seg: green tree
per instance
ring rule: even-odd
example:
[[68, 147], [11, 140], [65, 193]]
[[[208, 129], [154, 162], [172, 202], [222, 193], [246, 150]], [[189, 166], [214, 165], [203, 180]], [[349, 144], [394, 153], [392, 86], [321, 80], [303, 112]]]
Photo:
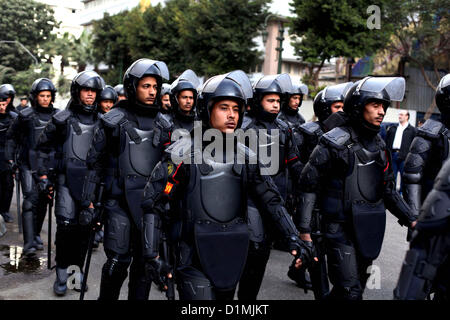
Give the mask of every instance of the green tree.
[[[40, 60], [45, 60], [45, 52], [38, 53], [39, 45], [47, 41], [54, 39], [55, 35], [51, 34], [52, 29], [58, 26], [53, 16], [53, 10], [47, 5], [30, 0], [0, 0], [1, 15], [0, 24], [0, 40], [17, 41], [21, 43]], [[12, 68], [16, 71], [20, 71], [27, 70], [34, 61], [21, 47], [13, 44], [0, 43], [0, 65]]]
[[[310, 64], [310, 77], [312, 85], [317, 86], [318, 82], [318, 76], [323, 65], [326, 61], [334, 57], [345, 57], [349, 58], [360, 57], [373, 53], [386, 45], [393, 31], [393, 23], [383, 23], [382, 28], [370, 30], [367, 26], [367, 20], [370, 16], [367, 12], [367, 8], [374, 3], [370, 0], [343, 0], [339, 1], [329, 0], [294, 0], [290, 3], [296, 16], [290, 19], [290, 33], [299, 37], [293, 43], [296, 53], [302, 60]], [[380, 21], [391, 21], [388, 10], [381, 10]], [[377, 3], [382, 9], [387, 0], [381, 0]]]

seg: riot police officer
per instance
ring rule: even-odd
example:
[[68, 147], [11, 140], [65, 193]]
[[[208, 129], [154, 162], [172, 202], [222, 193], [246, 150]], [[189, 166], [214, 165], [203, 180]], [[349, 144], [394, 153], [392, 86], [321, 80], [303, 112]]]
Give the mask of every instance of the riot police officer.
[[101, 128], [95, 134], [93, 144], [88, 154], [89, 173], [86, 178], [84, 189], [84, 215], [90, 219], [95, 219], [95, 211], [91, 203], [95, 202], [93, 195], [97, 194], [101, 182], [105, 183], [104, 211], [105, 215], [104, 248], [107, 260], [102, 269], [99, 300], [118, 300], [123, 282], [127, 278], [129, 266], [128, 300], [148, 300], [152, 280], [146, 276], [142, 254], [142, 210], [140, 206], [143, 190], [153, 168], [160, 159], [166, 143], [170, 143], [169, 136], [171, 125], [170, 118], [160, 113], [161, 102], [160, 97], [162, 81], [169, 79], [169, 72], [164, 62], [147, 59], [139, 59], [132, 64], [124, 74], [124, 83], [126, 99], [119, 101], [111, 111], [103, 116]]
[[441, 80], [437, 88], [435, 95], [436, 104], [441, 113], [441, 121], [429, 119], [417, 130], [417, 134], [412, 143], [408, 154], [405, 160], [404, 172], [402, 177], [403, 185], [403, 196], [411, 208], [414, 216], [418, 216], [421, 204], [432, 188], [436, 176], [445, 160], [450, 158], [450, 74], [446, 74]]
[[[23, 195], [22, 214], [22, 219], [24, 243], [24, 247], [23, 251], [25, 255], [31, 255], [37, 250], [43, 250], [43, 243], [40, 234], [46, 214], [48, 199], [45, 194], [39, 194], [36, 187], [37, 171], [38, 167], [36, 145], [39, 137], [44, 128], [53, 116], [59, 111], [52, 106], [55, 100], [56, 89], [53, 83], [48, 78], [38, 78], [33, 83], [29, 95], [31, 107], [23, 109], [11, 126], [8, 131], [8, 159], [12, 164], [15, 160], [19, 169], [21, 186]], [[50, 157], [54, 160], [54, 153]], [[49, 164], [53, 167], [54, 163]]]
[[8, 161], [7, 152], [7, 131], [13, 121], [17, 116], [17, 114], [11, 111], [7, 111], [8, 105], [7, 101], [8, 97], [5, 92], [0, 92], [0, 214], [2, 217], [3, 227], [0, 225], [0, 233], [4, 234], [6, 232], [6, 228], [4, 222], [8, 223], [14, 221], [9, 212], [14, 187], [13, 174], [15, 169]]
[[[39, 153], [38, 158], [38, 173], [39, 177], [38, 188], [41, 192], [51, 197], [53, 193], [53, 184], [56, 190], [55, 213], [57, 226], [55, 243], [56, 247], [56, 278], [53, 288], [55, 295], [64, 295], [67, 289], [68, 267], [74, 264], [82, 270], [89, 234], [89, 230], [80, 214], [84, 177], [87, 171], [86, 162], [87, 153], [92, 143], [94, 132], [99, 127], [98, 108], [98, 98], [105, 85], [104, 81], [95, 71], [83, 71], [75, 76], [72, 81], [70, 90], [71, 96], [66, 109], [53, 115], [40, 136], [36, 148]], [[57, 161], [55, 168], [51, 171], [51, 156], [53, 152]]]
[[[167, 149], [163, 159], [154, 169], [145, 190], [142, 206], [145, 214], [143, 218], [144, 232], [144, 255], [148, 271], [163, 285], [169, 268], [159, 255], [160, 241], [161, 235], [177, 225], [173, 220], [179, 220], [181, 227], [175, 232], [177, 241], [175, 274], [180, 300], [231, 300], [245, 264], [248, 250], [249, 236], [246, 218], [246, 203], [249, 195], [253, 196], [263, 215], [270, 217], [281, 233], [289, 242], [290, 248], [302, 253], [301, 257], [306, 260], [304, 245], [298, 238], [296, 228], [283, 205], [283, 200], [270, 177], [261, 175], [254, 153], [237, 140], [234, 131], [241, 126], [246, 101], [252, 94], [251, 83], [243, 71], [234, 71], [227, 74], [211, 77], [203, 86], [198, 102], [199, 111], [202, 121], [203, 129], [212, 129], [216, 137], [227, 145], [233, 145], [231, 151], [223, 145], [208, 156], [204, 156], [207, 149], [207, 142], [202, 141], [197, 146], [192, 135], [184, 137], [173, 144]], [[168, 211], [172, 203], [180, 201], [184, 204], [178, 216], [168, 215]], [[245, 159], [244, 163], [237, 161], [239, 155]]]
[[[313, 150], [318, 143], [322, 135], [330, 129], [325, 126], [325, 121], [333, 114], [343, 110], [344, 95], [353, 83], [348, 82], [336, 85], [328, 86], [318, 93], [315, 98], [313, 104], [313, 109], [318, 121], [306, 123], [298, 127], [298, 129], [295, 133], [296, 140], [301, 142], [299, 145], [301, 161], [306, 164]], [[313, 212], [313, 217], [304, 218], [299, 216], [300, 212], [296, 213], [294, 220], [300, 232], [300, 237], [304, 240], [313, 240], [318, 252], [319, 263], [314, 265], [309, 271], [312, 283], [308, 281], [310, 277], [304, 268], [296, 269], [293, 262], [290, 267], [287, 275], [301, 287], [306, 289], [312, 288], [316, 299], [322, 299], [328, 294], [329, 289], [326, 266], [324, 243], [322, 233], [320, 214], [316, 208]], [[312, 233], [314, 240], [307, 236]], [[312, 232], [311, 226], [314, 230]]]
[[381, 249], [386, 221], [385, 212], [386, 208], [397, 217], [402, 225], [413, 226], [415, 222], [408, 206], [396, 191], [390, 160], [390, 154], [378, 133], [387, 108], [391, 101], [402, 101], [406, 84], [403, 78], [383, 77], [378, 78], [367, 77], [353, 85], [346, 94], [344, 101], [344, 111], [350, 118], [347, 126], [337, 127], [323, 135], [310, 157], [301, 174], [300, 182], [302, 191], [301, 198], [301, 206], [302, 224], [308, 226], [316, 202], [322, 216], [327, 250], [327, 259], [329, 276], [333, 287], [328, 297], [334, 299], [361, 299], [368, 278], [367, 269], [377, 257]]
[[285, 102], [281, 105], [281, 109], [278, 115], [278, 117], [292, 128], [296, 128], [301, 125], [305, 123], [305, 119], [300, 115], [298, 111], [302, 104], [304, 98], [308, 93], [308, 87], [304, 84], [296, 85], [298, 84], [293, 84], [291, 88], [286, 92], [286, 98]]
[[171, 107], [173, 110], [173, 122], [174, 124], [173, 129], [184, 129], [188, 131], [192, 131], [196, 117], [195, 109], [197, 100], [197, 88], [200, 83], [196, 75], [192, 70], [188, 69], [181, 74], [172, 84], [170, 88]]
[[0, 86], [0, 94], [6, 95], [7, 97], [7, 101], [6, 99], [7, 105], [7, 112], [12, 112], [10, 111], [17, 113], [17, 112], [13, 104], [16, 92], [14, 88], [11, 84], [3, 84], [1, 85]]
[[106, 85], [104, 89], [101, 92], [99, 98], [99, 113], [104, 114], [110, 111], [113, 106], [118, 100], [118, 95], [117, 93], [112, 86]]
[[[274, 160], [269, 166], [277, 163], [278, 167], [271, 176], [285, 202], [288, 195], [288, 187], [287, 183], [289, 175], [292, 175], [293, 193], [299, 190], [297, 184], [303, 165], [299, 158], [298, 148], [288, 125], [277, 117], [287, 92], [291, 89], [292, 85], [289, 75], [283, 74], [279, 75], [265, 76], [255, 83], [254, 90], [254, 96], [251, 103], [252, 113], [254, 117], [245, 130], [255, 130], [259, 136], [264, 133], [267, 137], [267, 144], [273, 144], [276, 139], [279, 143], [270, 148], [271, 154], [279, 155], [270, 157]], [[249, 252], [245, 268], [239, 284], [238, 297], [242, 300], [256, 300], [263, 278], [270, 253], [272, 242], [278, 237], [269, 220], [261, 214], [256, 204], [250, 199], [248, 205], [249, 227], [251, 231], [250, 238]]]
[[449, 273], [450, 263], [450, 211], [447, 209], [450, 208], [450, 160], [447, 160], [437, 175], [433, 190], [429, 193], [421, 208], [418, 220], [410, 245], [410, 249], [406, 254], [397, 285], [394, 291], [394, 298], [405, 300], [423, 300], [434, 291], [434, 300], [439, 301], [449, 301], [450, 297], [450, 277]]
[[126, 95], [125, 93], [124, 86], [121, 84], [119, 84], [115, 86], [114, 89], [116, 92], [118, 96], [118, 100], [120, 100], [118, 101], [126, 99]]
[[171, 113], [172, 110], [171, 105], [171, 98], [170, 100], [171, 93], [170, 89], [171, 85], [167, 83], [163, 83], [162, 85], [161, 94], [161, 99], [162, 105], [161, 112], [167, 114]]

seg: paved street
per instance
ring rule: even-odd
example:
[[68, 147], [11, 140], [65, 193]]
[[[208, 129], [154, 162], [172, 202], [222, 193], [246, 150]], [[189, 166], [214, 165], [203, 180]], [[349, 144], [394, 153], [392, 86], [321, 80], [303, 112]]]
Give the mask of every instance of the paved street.
[[[10, 211], [15, 219], [14, 223], [7, 225], [8, 231], [6, 235], [0, 239], [0, 299], [15, 299], [19, 300], [32, 299], [38, 300], [55, 299], [77, 300], [80, 294], [71, 289], [63, 298], [57, 297], [53, 294], [52, 287], [55, 276], [54, 270], [47, 270], [47, 219], [44, 223], [44, 228], [41, 235], [46, 249], [38, 252], [38, 260], [28, 261], [21, 258], [22, 244], [22, 237], [18, 232], [15, 197]], [[370, 300], [392, 300], [392, 291], [396, 284], [401, 265], [407, 249], [406, 234], [406, 229], [399, 226], [395, 217], [388, 213], [387, 226], [384, 244], [380, 256], [374, 263], [379, 269], [381, 277], [379, 289], [366, 289], [364, 298]], [[258, 298], [272, 300], [310, 300], [314, 298], [312, 292], [306, 294], [293, 283], [286, 275], [291, 259], [290, 255], [284, 252], [273, 250], [270, 259], [262, 287]], [[85, 296], [86, 300], [98, 298], [101, 268], [106, 259], [102, 245], [93, 253], [88, 283], [89, 289]], [[165, 296], [154, 287], [151, 292], [150, 299], [157, 300], [164, 300]], [[126, 281], [122, 289], [120, 299], [127, 299], [127, 286]], [[55, 229], [55, 221], [53, 216], [53, 240]], [[54, 245], [52, 249], [54, 259]]]

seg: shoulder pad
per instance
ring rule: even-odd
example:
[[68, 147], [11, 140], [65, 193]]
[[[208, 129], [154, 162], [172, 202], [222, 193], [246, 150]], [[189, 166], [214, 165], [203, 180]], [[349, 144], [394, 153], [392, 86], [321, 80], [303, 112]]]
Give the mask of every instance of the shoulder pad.
[[314, 122], [307, 122], [309, 123], [305, 123], [300, 126], [299, 125], [299, 130], [309, 135], [315, 135], [315, 132], [320, 129], [321, 129], [318, 123]]
[[289, 125], [281, 119], [278, 116], [275, 120], [276, 123], [282, 128], [286, 130], [290, 129], [289, 128]]
[[20, 117], [25, 118], [29, 117], [31, 115], [34, 113], [34, 109], [33, 107], [29, 107], [24, 109], [19, 112], [20, 116]]
[[191, 138], [189, 135], [189, 138], [185, 137], [182, 138], [178, 140], [165, 149], [165, 153], [170, 157], [175, 164], [179, 164], [180, 162], [184, 162], [191, 157], [192, 151], [192, 147], [193, 143]]
[[439, 190], [450, 192], [450, 160], [447, 160], [442, 167], [436, 178], [434, 188]]
[[16, 112], [11, 111], [10, 110], [9, 115], [14, 119], [18, 117], [18, 114]]
[[111, 127], [111, 128], [117, 126], [125, 117], [125, 113], [118, 108], [113, 108], [113, 109], [104, 115], [101, 120], [103, 120], [106, 126]]
[[422, 126], [418, 128], [418, 135], [427, 136], [425, 137], [434, 138], [438, 138], [443, 125], [441, 122], [430, 119], [428, 119]]
[[328, 132], [323, 135], [322, 136], [320, 141], [328, 145], [342, 149], [346, 144], [350, 138], [350, 133], [346, 131], [340, 127], [337, 127]]
[[54, 121], [58, 124], [61, 124], [65, 122], [71, 115], [71, 111], [67, 110], [63, 110], [53, 115], [53, 117]]
[[172, 117], [168, 114], [164, 114], [160, 112], [157, 114], [156, 121], [156, 122], [162, 126], [162, 128], [169, 129], [173, 126], [173, 121]]
[[241, 158], [243, 156], [247, 163], [252, 164], [256, 164], [257, 162], [257, 154], [252, 150], [243, 144], [239, 142], [236, 145], [238, 157], [240, 154]]

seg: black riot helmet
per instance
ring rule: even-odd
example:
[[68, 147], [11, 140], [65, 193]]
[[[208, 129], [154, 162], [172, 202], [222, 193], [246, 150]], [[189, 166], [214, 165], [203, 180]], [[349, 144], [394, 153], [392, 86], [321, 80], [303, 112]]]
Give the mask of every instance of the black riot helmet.
[[14, 109], [13, 103], [16, 92], [14, 88], [11, 84], [3, 84], [1, 85], [0, 86], [0, 93], [8, 98], [11, 98], [11, 100], [7, 107], [7, 111], [15, 110]]
[[[79, 73], [78, 73], [72, 81], [70, 90], [72, 102], [77, 106], [81, 107], [84, 112], [91, 113], [96, 111], [97, 107], [97, 103], [100, 93], [103, 89], [105, 85], [104, 79], [94, 71], [84, 71]], [[96, 99], [93, 105], [84, 105], [80, 100], [80, 93], [83, 88], [96, 90]]]
[[114, 89], [116, 92], [118, 96], [125, 96], [125, 92], [124, 87], [122, 84], [119, 84], [115, 86]]
[[226, 74], [218, 75], [211, 78], [206, 81], [200, 91], [198, 98], [197, 108], [204, 125], [209, 126], [211, 110], [215, 102], [226, 99], [230, 99], [236, 101], [239, 105], [240, 110], [239, 113], [239, 118], [237, 128], [240, 128], [243, 118], [244, 111], [249, 99], [251, 99], [253, 95], [252, 85], [247, 75], [242, 70], [236, 70]]
[[290, 76], [285, 73], [284, 74], [272, 75], [264, 76], [256, 82], [253, 89], [254, 93], [251, 105], [251, 108], [255, 109], [260, 108], [263, 97], [268, 94], [277, 94], [280, 96], [281, 104], [282, 105], [286, 99], [289, 91], [292, 90], [292, 84]]
[[339, 84], [326, 87], [317, 94], [314, 100], [313, 105], [314, 113], [318, 118], [320, 122], [325, 121], [332, 113], [331, 109], [331, 105], [336, 102], [344, 102], [344, 98], [346, 93], [351, 87], [353, 85], [353, 81]]
[[352, 86], [347, 92], [344, 99], [344, 112], [349, 116], [351, 121], [372, 132], [378, 132], [380, 128], [379, 126], [375, 126], [364, 120], [363, 115], [364, 109], [367, 104], [373, 101], [378, 101], [383, 103], [384, 109], [386, 111], [392, 101], [402, 101], [405, 93], [405, 79], [402, 77], [367, 77], [355, 83]]
[[435, 96], [436, 104], [441, 113], [446, 114], [450, 113], [450, 74], [447, 74], [441, 79], [437, 88]]
[[288, 89], [286, 93], [286, 99], [285, 103], [282, 104], [282, 109], [287, 110], [289, 110], [289, 106], [290, 98], [295, 95], [300, 95], [300, 102], [298, 107], [300, 108], [301, 104], [302, 106], [303, 97], [308, 94], [308, 89], [307, 85], [303, 84], [292, 84], [291, 88]]
[[118, 99], [118, 95], [114, 88], [112, 86], [108, 85], [107, 84], [103, 90], [102, 90], [98, 99], [98, 101], [111, 100], [114, 102], [112, 103], [116, 103]]
[[161, 95], [160, 93], [161, 99], [164, 95], [168, 94], [170, 97], [171, 93], [171, 85], [168, 83], [163, 83], [162, 86], [161, 91]]
[[54, 103], [57, 90], [56, 88], [50, 79], [46, 78], [39, 78], [34, 81], [31, 87], [29, 95], [29, 99], [31, 104], [31, 106], [36, 107], [37, 105], [37, 96], [39, 92], [46, 91], [50, 91], [52, 99], [51, 98], [51, 103]]
[[166, 64], [161, 61], [152, 60], [145, 58], [143, 58], [136, 61], [129, 67], [125, 73], [123, 78], [123, 82], [125, 93], [126, 98], [132, 102], [136, 102], [136, 90], [139, 80], [143, 78], [148, 76], [153, 77], [157, 80], [157, 85], [158, 87], [156, 96], [155, 103], [151, 108], [155, 108], [159, 109], [161, 105], [161, 98], [160, 96], [162, 84], [163, 79], [169, 80], [169, 71]]
[[172, 84], [170, 88], [171, 105], [174, 110], [179, 107], [178, 98], [178, 94], [183, 91], [187, 90], [192, 91], [194, 99], [193, 104], [193, 112], [196, 105], [197, 99], [197, 87], [199, 86], [200, 82], [197, 76], [194, 71], [188, 69], [181, 74]]

